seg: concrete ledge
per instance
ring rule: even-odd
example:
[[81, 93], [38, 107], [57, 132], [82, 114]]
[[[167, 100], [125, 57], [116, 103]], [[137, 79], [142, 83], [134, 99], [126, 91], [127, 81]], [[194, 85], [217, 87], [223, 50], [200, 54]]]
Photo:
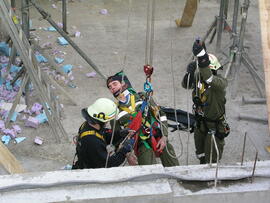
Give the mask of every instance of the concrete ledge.
[[[10, 189], [0, 193], [0, 202], [53, 202], [72, 201], [79, 202], [83, 201], [90, 202], [140, 202], [169, 202], [168, 200], [172, 199], [172, 191], [168, 182], [166, 179], [158, 179], [154, 181], [126, 182], [112, 183], [112, 182], [126, 179], [133, 176], [144, 175], [154, 173], [164, 173], [164, 168], [160, 165], [151, 165], [142, 167], [138, 166], [134, 167], [121, 167], [105, 169], [95, 169], [66, 171], [61, 171], [38, 173], [29, 173], [18, 175], [8, 175], [0, 176], [0, 188], [16, 186], [23, 186], [25, 183], [29, 186], [38, 184], [42, 187], [48, 185], [59, 184], [60, 182], [67, 183], [57, 187], [49, 187], [33, 189], [17, 189], [13, 191]], [[97, 184], [91, 184], [77, 185], [80, 181], [83, 183], [89, 181]]]
[[115, 202], [119, 203], [140, 202], [158, 202], [170, 203], [177, 202], [205, 202], [209, 203], [214, 202], [222, 202], [226, 203], [231, 202], [268, 202], [270, 199], [270, 161], [264, 161], [262, 162], [257, 162], [255, 177], [252, 184], [249, 178], [252, 172], [253, 162], [246, 163], [242, 166], [238, 165], [228, 166], [221, 166], [219, 170], [219, 180], [226, 180], [220, 182], [217, 188], [214, 188], [213, 180], [215, 176], [215, 168], [205, 165], [195, 165], [164, 168], [160, 165], [156, 165], [129, 167], [121, 167], [105, 169], [94, 169], [67, 171], [60, 171], [37, 173], [30, 173], [0, 176], [0, 202], [64, 202], [68, 201], [75, 202], [91, 202], [95, 203], [102, 202]]

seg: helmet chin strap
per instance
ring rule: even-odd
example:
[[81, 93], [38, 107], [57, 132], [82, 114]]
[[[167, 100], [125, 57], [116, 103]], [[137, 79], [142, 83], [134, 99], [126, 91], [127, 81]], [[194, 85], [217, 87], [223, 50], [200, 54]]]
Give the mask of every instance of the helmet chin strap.
[[113, 93], [113, 96], [116, 98], [120, 95], [121, 91], [121, 90], [116, 91], [118, 92]]

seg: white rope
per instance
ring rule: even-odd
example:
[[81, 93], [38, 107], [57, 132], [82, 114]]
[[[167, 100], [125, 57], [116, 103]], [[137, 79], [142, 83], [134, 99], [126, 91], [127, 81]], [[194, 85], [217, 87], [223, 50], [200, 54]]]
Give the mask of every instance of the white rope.
[[[174, 75], [173, 64], [173, 36], [171, 31], [170, 33], [170, 50], [171, 54], [170, 61], [171, 65], [170, 66], [172, 78], [173, 92], [173, 103], [174, 109], [175, 119], [177, 130], [178, 135], [179, 139], [180, 153], [177, 155], [172, 155], [167, 148], [167, 146], [166, 145], [166, 149], [169, 155], [174, 158], [180, 158], [183, 154], [183, 143], [181, 137], [180, 129], [179, 128], [177, 115], [176, 108], [176, 92]], [[170, 26], [171, 30], [173, 28], [172, 25], [172, 14], [170, 17]], [[170, 9], [173, 10], [172, 4], [172, 0], [170, 0]]]
[[[187, 90], [187, 112], [188, 126], [188, 130], [187, 134], [188, 132], [187, 147], [187, 154], [186, 161], [186, 165], [189, 165], [189, 147], [190, 133], [191, 135], [190, 130], [190, 124], [189, 109], [189, 101], [190, 101], [189, 99], [190, 97], [188, 89]], [[189, 87], [190, 79], [190, 74], [188, 74], [187, 83], [187, 87]]]
[[146, 39], [145, 54], [145, 65], [150, 65], [148, 64], [149, 62], [149, 41], [150, 35], [149, 37], [150, 29], [150, 1], [152, 0], [148, 0], [147, 11], [147, 17], [146, 32]]
[[[125, 53], [122, 66], [123, 66], [123, 70], [122, 68], [123, 73], [121, 81], [121, 83], [124, 79], [124, 70], [125, 70], [127, 54], [129, 42], [129, 36], [130, 20], [130, 16], [132, 4], [132, 0], [129, 0], [128, 18], [127, 27], [126, 45]], [[117, 112], [118, 107], [117, 105], [116, 110], [117, 114], [116, 115], [113, 123], [112, 134], [110, 141], [110, 146], [112, 146], [112, 144], [115, 133], [116, 120], [118, 116], [119, 112], [118, 110]], [[107, 168], [109, 156], [110, 156], [110, 153], [107, 153], [105, 168]], [[121, 93], [122, 91], [122, 85], [120, 91]]]
[[155, 14], [155, 0], [152, 0], [152, 10], [151, 25], [151, 31], [150, 46], [150, 51], [149, 49], [150, 53], [149, 53], [150, 55], [149, 64], [152, 68], [153, 60], [153, 55], [154, 39], [154, 30]]
[[154, 32], [155, 14], [155, 0], [148, 0], [147, 13], [147, 17], [146, 34], [146, 39], [145, 56], [145, 65], [150, 65], [152, 68], [153, 60], [153, 56], [154, 38]]

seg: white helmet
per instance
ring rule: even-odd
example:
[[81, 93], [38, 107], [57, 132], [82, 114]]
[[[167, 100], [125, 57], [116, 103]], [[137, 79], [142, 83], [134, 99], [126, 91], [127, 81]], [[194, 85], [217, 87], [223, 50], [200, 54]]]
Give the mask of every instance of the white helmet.
[[218, 70], [221, 66], [221, 65], [218, 60], [217, 57], [212, 54], [208, 54], [210, 62], [209, 67], [211, 70]]
[[115, 103], [111, 100], [106, 98], [102, 98], [98, 99], [91, 105], [87, 108], [87, 112], [89, 115], [91, 117], [104, 123], [105, 122], [109, 121], [115, 118], [119, 111], [118, 108]]

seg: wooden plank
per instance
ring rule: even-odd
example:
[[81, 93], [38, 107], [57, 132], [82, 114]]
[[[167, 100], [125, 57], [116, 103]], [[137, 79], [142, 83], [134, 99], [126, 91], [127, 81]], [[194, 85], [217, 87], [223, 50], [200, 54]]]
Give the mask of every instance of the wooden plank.
[[180, 27], [188, 27], [192, 26], [193, 21], [197, 10], [197, 0], [186, 0], [185, 8], [184, 9], [181, 19], [176, 19], [175, 21], [177, 26]]
[[10, 174], [20, 173], [24, 173], [25, 171], [19, 162], [14, 156], [2, 142], [0, 140], [0, 162], [4, 167]]
[[[262, 42], [263, 56], [264, 67], [265, 77], [265, 85], [266, 93], [268, 117], [268, 121], [270, 120], [270, 1], [268, 0], [259, 0], [260, 15], [261, 31]], [[270, 131], [270, 126], [269, 122], [268, 123], [269, 133]]]

